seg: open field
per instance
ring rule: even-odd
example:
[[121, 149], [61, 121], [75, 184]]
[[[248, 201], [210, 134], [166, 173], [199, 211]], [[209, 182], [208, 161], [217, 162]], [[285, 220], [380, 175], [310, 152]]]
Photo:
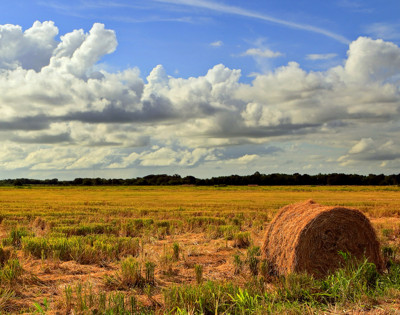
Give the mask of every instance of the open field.
[[[153, 313], [159, 314], [221, 313], [246, 314], [261, 313], [350, 312], [393, 313], [400, 312], [400, 270], [397, 251], [400, 246], [400, 187], [351, 187], [337, 186], [315, 187], [304, 186], [284, 187], [121, 187], [0, 187], [0, 234], [3, 246], [0, 252], [0, 311], [13, 313], [106, 314]], [[359, 209], [370, 218], [377, 232], [386, 255], [394, 267], [379, 278], [372, 287], [355, 288], [350, 279], [346, 288], [334, 293], [325, 288], [329, 282], [316, 282], [300, 275], [285, 279], [270, 276], [257, 248], [261, 244], [265, 228], [279, 208], [287, 204], [309, 199], [327, 205], [339, 205]]]

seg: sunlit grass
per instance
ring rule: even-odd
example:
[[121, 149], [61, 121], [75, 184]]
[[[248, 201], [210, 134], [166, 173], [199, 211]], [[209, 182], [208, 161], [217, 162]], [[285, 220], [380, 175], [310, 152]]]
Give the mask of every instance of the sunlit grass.
[[[134, 310], [161, 314], [165, 312], [190, 314], [194, 311], [207, 312], [223, 311], [240, 314], [257, 314], [286, 312], [297, 313], [328, 310], [351, 296], [353, 306], [367, 299], [400, 297], [399, 257], [400, 209], [399, 187], [372, 187], [342, 186], [210, 187], [33, 187], [0, 187], [0, 198], [1, 258], [1, 284], [7, 286], [0, 293], [0, 312], [8, 309], [2, 306], [19, 299], [21, 295], [11, 290], [10, 284], [24, 283], [25, 264], [40, 262], [41, 270], [51, 273], [49, 265], [57, 267], [57, 263], [71, 262], [86, 266], [95, 265], [109, 273], [101, 282], [100, 288], [68, 284], [62, 293], [63, 301], [47, 305], [47, 296], [35, 301], [36, 309], [47, 307], [54, 309], [59, 307], [84, 313], [96, 310]], [[295, 275], [291, 278], [275, 279], [269, 274], [268, 263], [262, 259], [258, 247], [266, 226], [282, 206], [307, 199], [326, 205], [338, 205], [359, 209], [370, 218], [377, 232], [391, 269], [377, 280], [372, 289], [365, 279], [352, 283], [351, 277], [360, 269], [342, 271], [320, 282], [303, 275]], [[225, 253], [221, 259], [221, 265], [234, 283], [208, 282], [218, 272], [210, 267], [199, 244], [189, 238], [194, 236], [207, 247], [207, 254]], [[147, 307], [136, 301], [135, 294], [147, 295]], [[188, 269], [181, 284], [174, 282], [183, 268]], [[160, 303], [151, 298], [154, 290], [165, 299]], [[373, 267], [365, 265], [362, 270], [374, 276]], [[45, 289], [30, 288], [28, 282], [25, 288], [40, 292]], [[123, 290], [115, 294], [112, 290]]]

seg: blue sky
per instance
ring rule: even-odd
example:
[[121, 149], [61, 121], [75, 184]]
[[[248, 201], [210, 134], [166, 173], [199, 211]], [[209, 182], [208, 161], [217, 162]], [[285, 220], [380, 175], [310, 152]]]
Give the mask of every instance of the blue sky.
[[[27, 29], [36, 21], [54, 21], [61, 35], [79, 28], [89, 31], [93, 23], [100, 22], [116, 32], [118, 43], [117, 53], [104, 57], [102, 61], [119, 70], [129, 67], [138, 66], [145, 75], [157, 64], [162, 64], [172, 76], [177, 72], [183, 77], [202, 75], [215, 64], [222, 63], [229, 67], [242, 69], [245, 74], [261, 71], [253, 57], [241, 56], [247, 49], [256, 47], [262, 49], [266, 48], [283, 53], [280, 57], [265, 63], [265, 71], [292, 61], [302, 62], [305, 68], [318, 70], [327, 66], [327, 62], [308, 61], [307, 54], [337, 54], [332, 58], [338, 65], [345, 58], [349, 43], [360, 36], [385, 37], [398, 43], [398, 31], [399, 27], [398, 12], [400, 5], [397, 1], [353, 1], [347, 0], [322, 2], [316, 1], [194, 1], [187, 0], [177, 1], [84, 1], [76, 0], [67, 2], [63, 1], [12, 1], [2, 4], [0, 16], [2, 24], [17, 24]], [[212, 42], [221, 46], [211, 46]]]
[[216, 175], [283, 172], [288, 173], [398, 173], [400, 162], [399, 124], [400, 102], [400, 23], [398, 17], [399, 1], [263, 1], [159, 0], [137, 1], [75, 1], [12, 1], [0, 3], [0, 80], [2, 84], [0, 102], [3, 117], [0, 121], [0, 177], [70, 178], [87, 176], [116, 177], [132, 177], [155, 173], [175, 173], [205, 177]]

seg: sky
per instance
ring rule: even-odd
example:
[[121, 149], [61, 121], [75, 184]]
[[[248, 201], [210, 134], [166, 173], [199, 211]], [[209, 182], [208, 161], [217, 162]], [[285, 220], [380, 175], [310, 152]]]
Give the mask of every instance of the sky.
[[235, 174], [244, 175], [259, 173], [315, 174], [322, 173], [399, 174], [400, 165], [400, 2], [396, 0], [306, 0], [248, 0], [113, 0], [96, 1], [20, 0], [0, 2], [0, 178], [73, 179], [79, 177], [130, 178], [151, 174], [190, 175], [202, 178]]

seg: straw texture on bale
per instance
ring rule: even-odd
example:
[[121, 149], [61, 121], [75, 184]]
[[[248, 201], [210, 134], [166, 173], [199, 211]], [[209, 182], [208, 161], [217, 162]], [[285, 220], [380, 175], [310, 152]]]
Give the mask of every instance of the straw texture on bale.
[[350, 253], [352, 257], [359, 259], [366, 258], [377, 266], [378, 270], [382, 270], [383, 264], [380, 253], [380, 247], [374, 230], [367, 217], [359, 211], [342, 207], [322, 206], [310, 200], [305, 202], [289, 205], [281, 209], [277, 215], [270, 224], [267, 229], [263, 245], [263, 253], [270, 264], [274, 272], [281, 275], [305, 272], [316, 277], [322, 277], [340, 267], [343, 261], [338, 251]]

